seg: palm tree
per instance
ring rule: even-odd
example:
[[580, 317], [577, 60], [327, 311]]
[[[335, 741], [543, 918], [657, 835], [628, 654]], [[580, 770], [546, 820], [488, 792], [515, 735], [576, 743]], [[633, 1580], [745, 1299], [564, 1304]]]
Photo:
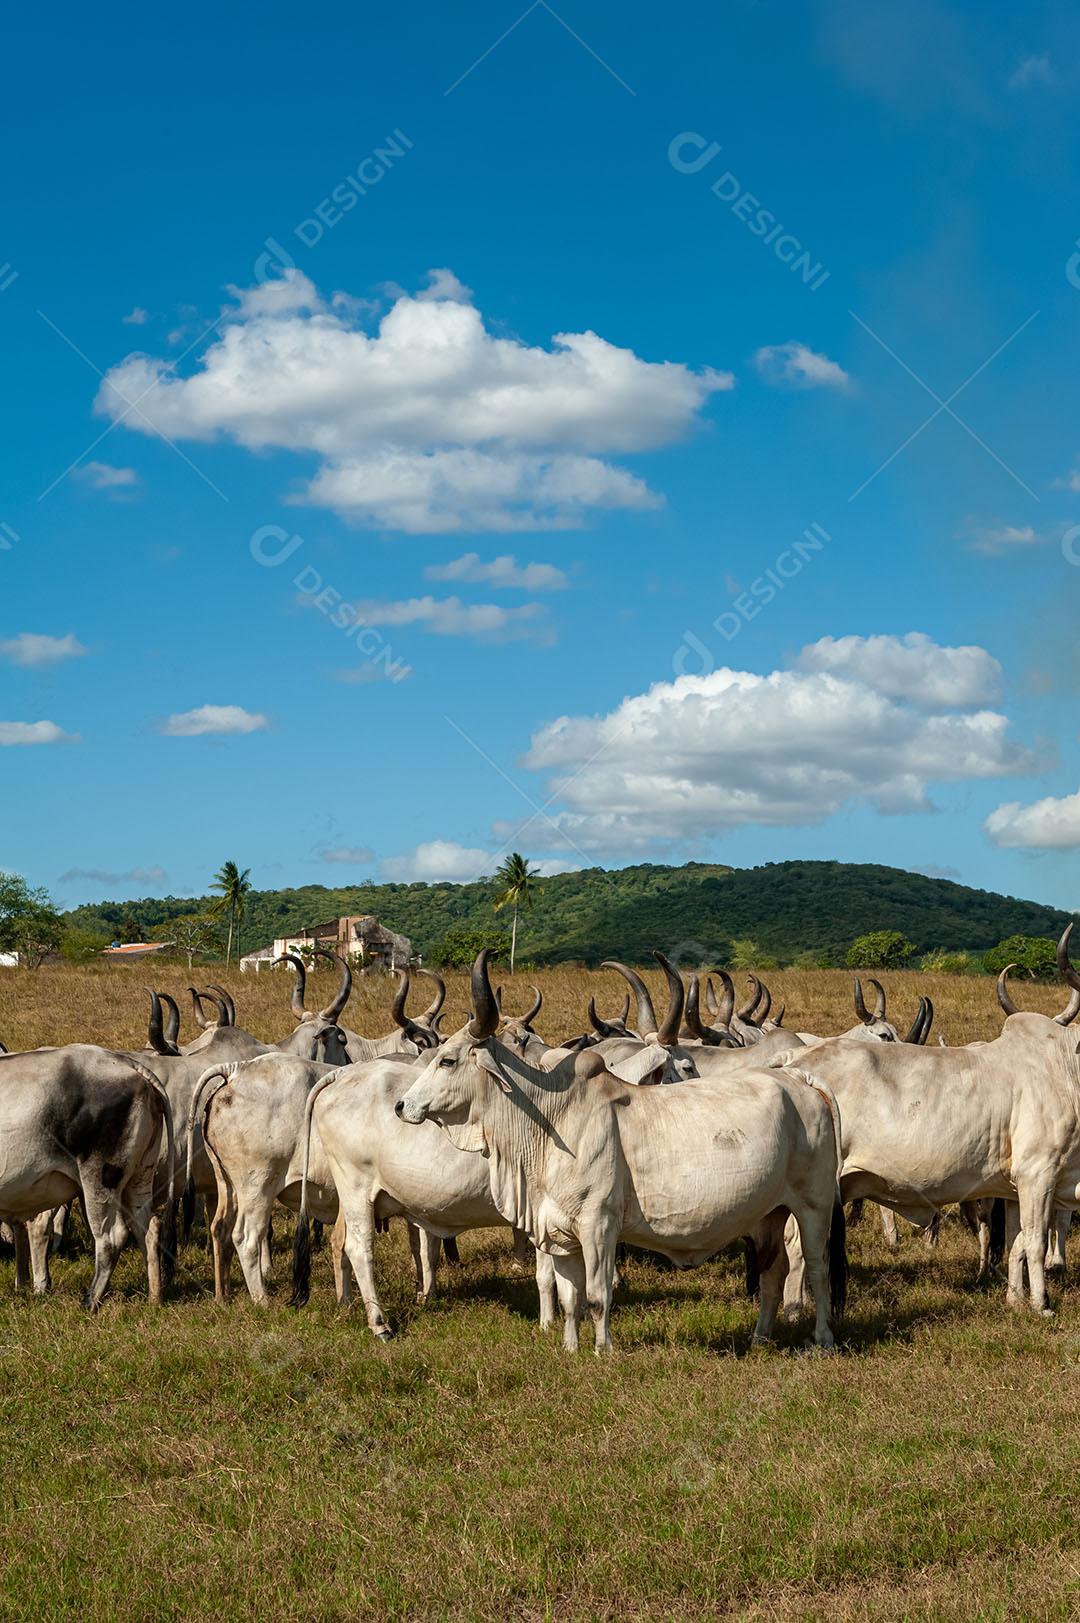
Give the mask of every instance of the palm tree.
[[226, 861], [215, 877], [210, 889], [221, 892], [221, 897], [214, 907], [215, 913], [228, 913], [229, 923], [226, 962], [227, 968], [230, 960], [235, 929], [237, 939], [237, 951], [239, 959], [239, 931], [245, 912], [247, 898], [253, 888], [249, 880], [250, 868], [240, 871], [234, 862]]
[[532, 868], [527, 860], [515, 851], [506, 858], [494, 876], [495, 882], [501, 888], [494, 901], [494, 910], [498, 913], [504, 906], [512, 906], [513, 913], [510, 964], [510, 974], [514, 973], [516, 942], [519, 909], [529, 911], [538, 895], [542, 894], [542, 888], [535, 883], [539, 870]]

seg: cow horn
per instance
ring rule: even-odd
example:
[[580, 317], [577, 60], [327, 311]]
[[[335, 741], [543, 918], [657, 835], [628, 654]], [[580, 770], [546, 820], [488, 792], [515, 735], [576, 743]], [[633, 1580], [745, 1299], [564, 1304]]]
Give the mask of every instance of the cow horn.
[[931, 999], [927, 996], [925, 1000], [926, 1008], [923, 1027], [918, 1039], [919, 1045], [926, 1045], [934, 1019], [934, 1006]]
[[436, 972], [421, 968], [420, 973], [435, 981], [437, 990], [435, 998], [427, 1010], [419, 1017], [421, 1021], [429, 1025], [436, 1020], [443, 1006], [446, 994], [445, 982]]
[[786, 1011], [786, 1003], [782, 1002], [775, 1013], [772, 1018], [772, 1024], [777, 1028], [782, 1027], [784, 1018]]
[[150, 1011], [148, 1025], [148, 1039], [149, 1045], [156, 1054], [163, 1055], [169, 1054], [170, 1050], [165, 1044], [161, 1003], [158, 995], [152, 988], [145, 988], [150, 999]]
[[186, 988], [191, 996], [193, 1013], [193, 1017], [200, 1030], [207, 1030], [210, 1024], [203, 1013], [199, 994], [194, 986]]
[[178, 1007], [172, 996], [167, 993], [161, 993], [160, 997], [163, 1004], [168, 1008], [168, 1018], [164, 1034], [166, 1042], [175, 1050], [178, 1042], [180, 1027], [180, 1015]]
[[1069, 1025], [1080, 1012], [1080, 974], [1072, 966], [1069, 955], [1069, 944], [1073, 926], [1072, 921], [1066, 927], [1057, 945], [1057, 961], [1060, 972], [1071, 989], [1071, 995], [1069, 1003], [1065, 1010], [1055, 1018], [1055, 1022], [1063, 1026]]
[[614, 1026], [606, 1022], [598, 1015], [594, 997], [590, 996], [588, 1008], [588, 1014], [590, 1023], [597, 1034], [602, 1037], [610, 1037], [623, 1035]]
[[706, 977], [704, 992], [706, 1008], [709, 1014], [715, 1017], [720, 1009], [712, 983], [711, 974]]
[[669, 997], [668, 1008], [663, 1023], [658, 1029], [656, 1036], [657, 1043], [661, 1046], [668, 1047], [678, 1042], [679, 1034], [683, 1019], [686, 991], [682, 980], [665, 955], [658, 951], [654, 951], [654, 956], [662, 968], [668, 983]]
[[763, 990], [762, 985], [758, 977], [752, 973], [747, 973], [747, 981], [754, 991], [754, 996], [748, 1003], [738, 1010], [738, 1016], [740, 1020], [752, 1021], [756, 1010], [763, 996]]
[[1006, 1016], [1011, 1016], [1021, 1012], [1018, 1008], [1007, 989], [1007, 980], [1010, 973], [1019, 966], [1014, 963], [1006, 966], [1002, 969], [997, 978], [996, 990], [999, 1003]]
[[873, 1016], [874, 1020], [886, 1020], [887, 1001], [885, 990], [879, 981], [872, 977], [868, 977], [868, 982], [876, 989], [877, 995]]
[[202, 996], [216, 1005], [218, 1012], [217, 1024], [219, 1028], [229, 1026], [228, 1015], [223, 998], [217, 993], [211, 991], [208, 987], [203, 989]]
[[[722, 985], [723, 990], [719, 1002], [713, 997], [713, 1007], [714, 1023], [717, 1028], [727, 1031], [734, 1013], [735, 997], [734, 983], [727, 971], [722, 969], [715, 972]], [[711, 975], [707, 983], [707, 990], [711, 990]]]
[[523, 1024], [527, 1027], [531, 1027], [533, 1022], [540, 1012], [543, 1002], [543, 992], [534, 985], [531, 985], [535, 1000], [530, 1010], [527, 1015], [523, 1017]]
[[407, 970], [399, 969], [394, 971], [400, 978], [398, 989], [393, 1000], [391, 1014], [394, 1024], [403, 1030], [407, 1030], [409, 1023], [406, 1013], [406, 1003], [410, 988], [410, 978]]
[[492, 948], [483, 948], [474, 962], [471, 974], [471, 992], [474, 1015], [467, 1028], [471, 1037], [478, 1041], [485, 1041], [492, 1036], [498, 1027], [500, 1015], [489, 977], [488, 960], [492, 952]]
[[291, 996], [291, 1010], [299, 1021], [310, 1017], [306, 1008], [306, 967], [299, 955], [287, 952], [274, 962], [278, 963], [287, 962], [294, 968], [295, 976]]
[[704, 1025], [700, 1012], [700, 980], [698, 974], [690, 974], [685, 999], [684, 1022], [691, 1035], [710, 1045], [716, 1045], [719, 1040], [716, 1034]]
[[340, 964], [342, 973], [338, 993], [327, 1007], [320, 1011], [320, 1018], [336, 1022], [343, 1011], [350, 997], [352, 988], [352, 972], [346, 960], [334, 950], [316, 947], [315, 951], [318, 955]]
[[767, 985], [763, 985], [763, 1002], [760, 1008], [755, 1012], [755, 1023], [762, 1027], [768, 1019], [772, 1004], [772, 997]]
[[503, 987], [500, 985], [495, 988], [495, 1001], [501, 1017], [502, 1011], [502, 1005]]
[[854, 1004], [856, 1012], [861, 1022], [865, 1024], [871, 1023], [872, 1017], [866, 1007], [860, 980], [857, 975], [854, 979]]
[[909, 1030], [902, 1041], [907, 1044], [923, 1044], [929, 1029], [923, 1030], [926, 1015], [928, 999], [921, 996], [916, 1015]]
[[637, 1008], [637, 1024], [638, 1034], [644, 1037], [654, 1036], [658, 1029], [655, 1013], [648, 989], [637, 973], [620, 962], [604, 960], [601, 965], [602, 968], [612, 969], [621, 974], [628, 983], [636, 998]]
[[224, 1023], [230, 1026], [236, 1026], [236, 1012], [235, 1005], [228, 991], [215, 983], [207, 983], [207, 989], [211, 992], [219, 994], [225, 1007], [227, 1018]]

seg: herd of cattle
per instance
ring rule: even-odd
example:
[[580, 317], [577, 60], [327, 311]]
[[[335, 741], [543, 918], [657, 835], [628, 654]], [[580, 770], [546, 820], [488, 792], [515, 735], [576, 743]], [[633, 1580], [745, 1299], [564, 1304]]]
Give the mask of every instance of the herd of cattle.
[[343, 960], [338, 995], [321, 1011], [307, 1009], [305, 963], [292, 955], [294, 1032], [271, 1046], [240, 1029], [231, 996], [217, 985], [190, 995], [200, 1036], [182, 1046], [176, 1001], [151, 991], [148, 1047], [122, 1053], [83, 1043], [0, 1056], [0, 1219], [16, 1253], [16, 1285], [48, 1290], [50, 1253], [71, 1202], [80, 1199], [95, 1250], [86, 1306], [97, 1308], [129, 1236], [144, 1249], [151, 1302], [163, 1300], [199, 1196], [206, 1200], [217, 1299], [227, 1298], [234, 1250], [253, 1301], [267, 1303], [272, 1213], [277, 1202], [296, 1212], [292, 1302], [308, 1300], [313, 1223], [329, 1225], [338, 1301], [349, 1302], [354, 1276], [374, 1335], [391, 1334], [375, 1289], [374, 1236], [395, 1215], [407, 1220], [421, 1301], [432, 1292], [440, 1250], [456, 1261], [455, 1236], [470, 1229], [509, 1224], [518, 1266], [534, 1247], [541, 1327], [563, 1316], [565, 1345], [573, 1351], [587, 1310], [598, 1352], [610, 1347], [609, 1319], [621, 1246], [639, 1246], [689, 1268], [743, 1239], [760, 1300], [754, 1338], [769, 1338], [781, 1307], [795, 1318], [809, 1295], [817, 1345], [830, 1348], [846, 1292], [845, 1203], [878, 1202], [888, 1239], [896, 1241], [896, 1213], [934, 1237], [943, 1207], [957, 1203], [979, 1241], [979, 1275], [988, 1276], [997, 1238], [1008, 1261], [1007, 1301], [1048, 1313], [1047, 1271], [1064, 1271], [1066, 1233], [1080, 1198], [1080, 1046], [1069, 1026], [1080, 1011], [1080, 976], [1069, 960], [1070, 925], [1058, 944], [1058, 966], [1071, 995], [1056, 1018], [1018, 1011], [1002, 972], [997, 993], [1006, 1018], [998, 1038], [961, 1047], [926, 1046], [934, 1011], [925, 998], [904, 1037], [890, 1022], [879, 983], [872, 1009], [855, 981], [856, 1026], [838, 1037], [787, 1030], [758, 979], [741, 1009], [726, 971], [683, 977], [658, 953], [669, 993], [662, 1019], [641, 976], [614, 962], [632, 992], [619, 1018], [603, 1019], [590, 998], [588, 1031], [551, 1047], [535, 1033], [541, 993], [525, 1015], [505, 1014], [483, 951], [471, 970], [472, 1018], [453, 1035], [440, 1033], [443, 982], [423, 1014], [408, 1014], [409, 974], [400, 971], [390, 1035], [366, 1039], [341, 1023], [353, 982]]

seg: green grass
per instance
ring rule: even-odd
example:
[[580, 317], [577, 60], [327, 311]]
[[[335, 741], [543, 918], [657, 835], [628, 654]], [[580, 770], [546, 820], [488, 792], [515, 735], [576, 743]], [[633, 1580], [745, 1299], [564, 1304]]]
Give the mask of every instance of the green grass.
[[[385, 1347], [332, 1305], [328, 1255], [318, 1256], [312, 1306], [297, 1315], [280, 1302], [261, 1314], [243, 1297], [220, 1309], [208, 1298], [209, 1268], [201, 1250], [187, 1251], [173, 1301], [151, 1311], [135, 1254], [122, 1257], [113, 1294], [95, 1320], [77, 1307], [89, 1260], [56, 1263], [51, 1300], [14, 1300], [10, 1262], [0, 1268], [0, 1618], [261, 1618], [992, 1618], [1080, 1616], [1077, 1493], [1080, 1303], [1067, 1291], [1054, 1322], [1006, 1313], [1002, 1294], [974, 1290], [974, 1242], [950, 1222], [933, 1254], [910, 1231], [890, 1255], [870, 1209], [851, 1240], [854, 1271], [842, 1354], [829, 1358], [803, 1351], [808, 1324], [782, 1330], [775, 1349], [748, 1351], [752, 1316], [735, 1259], [680, 1276], [634, 1261], [618, 1294], [614, 1358], [569, 1357], [537, 1328], [534, 1286], [511, 1271], [508, 1234], [464, 1236], [464, 1267], [440, 1273], [441, 1298], [418, 1310], [402, 1230], [376, 1241], [380, 1288], [398, 1337]], [[278, 1282], [288, 1271], [281, 1221]]]

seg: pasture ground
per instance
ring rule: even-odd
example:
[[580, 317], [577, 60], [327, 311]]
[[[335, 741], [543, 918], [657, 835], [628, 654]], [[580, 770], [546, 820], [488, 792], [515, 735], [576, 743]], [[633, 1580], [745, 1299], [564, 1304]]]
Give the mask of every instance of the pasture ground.
[[[122, 1257], [111, 1298], [92, 1321], [77, 1306], [91, 1268], [86, 1256], [56, 1263], [51, 1300], [14, 1300], [10, 1261], [0, 1264], [0, 1618], [358, 1618], [1074, 1618], [1080, 1615], [1077, 1418], [1080, 1413], [1080, 1292], [1067, 1288], [1052, 1322], [1005, 1312], [1002, 1290], [976, 1291], [973, 1241], [950, 1220], [934, 1253], [909, 1231], [890, 1254], [870, 1209], [850, 1235], [853, 1272], [841, 1354], [829, 1358], [803, 1351], [808, 1324], [782, 1329], [775, 1349], [749, 1351], [752, 1317], [736, 1257], [681, 1276], [635, 1260], [618, 1294], [613, 1359], [569, 1358], [537, 1329], [534, 1287], [510, 1268], [509, 1236], [493, 1231], [462, 1237], [463, 1268], [440, 1273], [441, 1297], [422, 1311], [413, 1304], [411, 1261], [399, 1226], [377, 1243], [383, 1302], [399, 1336], [385, 1347], [333, 1306], [328, 1254], [317, 1256], [312, 1305], [297, 1315], [281, 1303], [260, 1314], [240, 1295], [225, 1309], [212, 1304], [208, 1261], [198, 1247], [185, 1252], [173, 1299], [151, 1311], [136, 1255]], [[116, 969], [0, 974], [0, 1035], [11, 1047], [81, 1038], [132, 1045], [142, 1040], [139, 977]], [[916, 986], [930, 990], [950, 1041], [992, 1036], [1001, 1026], [989, 981], [887, 976], [899, 1013], [913, 1014]], [[789, 1003], [788, 1025], [848, 1025], [851, 985], [842, 974], [778, 972], [768, 977]], [[550, 1037], [579, 1029], [590, 989], [614, 1008], [614, 977], [566, 970], [535, 975], [548, 997], [540, 1028]], [[244, 1022], [265, 1037], [291, 1028], [281, 981], [232, 979]], [[365, 981], [346, 1016], [359, 1030], [382, 1030], [389, 989]], [[1020, 987], [1024, 1006], [1057, 1009], [1059, 993]], [[289, 1224], [279, 1222], [276, 1276], [285, 1285]], [[452, 1013], [463, 1012], [464, 979], [453, 982]]]

